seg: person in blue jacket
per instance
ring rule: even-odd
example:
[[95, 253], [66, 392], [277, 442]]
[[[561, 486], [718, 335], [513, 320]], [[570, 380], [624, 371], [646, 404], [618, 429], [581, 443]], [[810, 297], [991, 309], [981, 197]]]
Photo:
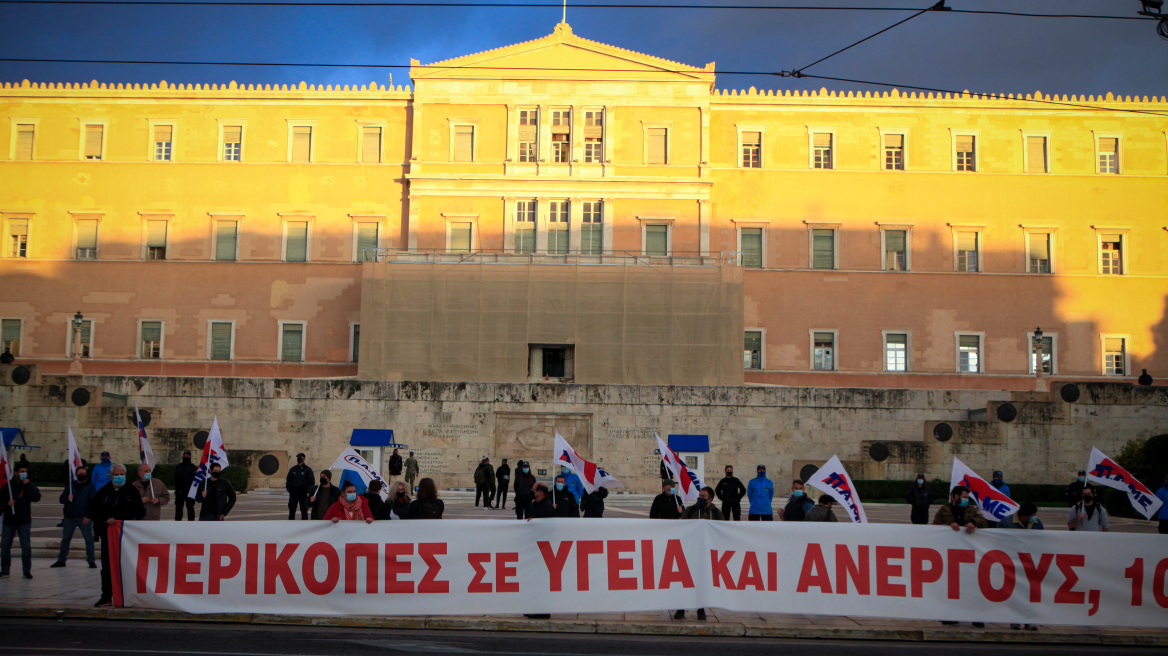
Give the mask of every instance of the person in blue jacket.
[[992, 471], [992, 479], [991, 484], [1007, 497], [1012, 498], [1009, 486], [1004, 483], [1003, 476], [1003, 472], [999, 470]]
[[100, 464], [94, 465], [91, 472], [91, 478], [95, 489], [100, 489], [111, 482], [111, 466], [110, 453], [107, 451], [102, 451], [100, 455]]
[[1163, 503], [1158, 512], [1157, 517], [1159, 519], [1158, 534], [1168, 534], [1168, 472], [1164, 477], [1164, 483], [1156, 493], [1156, 497], [1162, 501]]
[[581, 480], [578, 475], [566, 466], [562, 466], [560, 475], [564, 476], [565, 480], [565, 490], [570, 491], [575, 497], [578, 505], [584, 493], [584, 487]]
[[747, 488], [747, 495], [749, 503], [748, 521], [773, 521], [772, 501], [774, 496], [774, 485], [766, 476], [766, 466], [761, 464], [756, 467], [756, 478], [749, 481]]

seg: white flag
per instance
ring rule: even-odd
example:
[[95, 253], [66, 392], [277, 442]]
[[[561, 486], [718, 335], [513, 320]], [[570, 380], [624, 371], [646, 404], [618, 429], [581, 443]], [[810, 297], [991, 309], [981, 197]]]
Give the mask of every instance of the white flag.
[[662, 459], [667, 469], [678, 484], [677, 495], [684, 502], [692, 502], [698, 498], [701, 490], [706, 487], [698, 474], [690, 470], [676, 453], [655, 433]]
[[568, 467], [578, 475], [587, 493], [591, 493], [601, 487], [611, 488], [624, 487], [620, 481], [595, 464], [580, 457], [561, 435], [556, 431], [555, 436], [555, 444], [554, 461], [558, 464]]
[[199, 487], [209, 476], [211, 464], [219, 464], [223, 470], [228, 467], [227, 455], [218, 425], [216, 416], [213, 421], [210, 432], [203, 449], [199, 465], [195, 475], [195, 479], [188, 494], [188, 498], [195, 499]]
[[836, 455], [829, 460], [806, 482], [810, 485], [830, 496], [845, 510], [853, 523], [867, 523], [866, 515], [853, 483]]
[[140, 451], [140, 462], [148, 465], [153, 471], [156, 460], [144, 427], [137, 404], [135, 399], [135, 414], [138, 431], [138, 436]]
[[71, 482], [76, 482], [76, 469], [83, 466], [83, 461], [76, 443], [71, 427], [67, 426], [68, 450], [67, 458], [69, 462], [69, 473]]
[[1088, 481], [1126, 492], [1133, 507], [1147, 519], [1151, 519], [1163, 503], [1144, 485], [1122, 467], [1097, 449], [1093, 447], [1087, 470], [1087, 477]]
[[951, 490], [958, 486], [963, 486], [969, 489], [970, 495], [976, 502], [983, 513], [997, 521], [1002, 521], [1005, 517], [1015, 514], [1019, 510], [1020, 505], [995, 488], [958, 459], [954, 457], [951, 479]]
[[383, 501], [387, 501], [389, 494], [388, 484], [379, 475], [373, 466], [369, 463], [351, 447], [345, 449], [334, 463], [331, 468], [353, 471], [365, 482], [366, 488], [371, 481], [380, 481], [382, 485], [380, 495]]

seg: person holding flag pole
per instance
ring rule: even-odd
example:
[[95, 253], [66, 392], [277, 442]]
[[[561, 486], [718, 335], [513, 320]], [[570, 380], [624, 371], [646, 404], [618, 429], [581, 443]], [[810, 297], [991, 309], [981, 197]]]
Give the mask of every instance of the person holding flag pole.
[[85, 543], [87, 560], [90, 568], [96, 568], [93, 525], [88, 516], [91, 504], [97, 490], [88, 479], [88, 471], [81, 458], [71, 427], [67, 427], [68, 445], [68, 460], [70, 475], [69, 484], [60, 496], [59, 502], [63, 505], [62, 538], [57, 560], [50, 566], [54, 568], [65, 567], [73, 535], [76, 530], [80, 530]]
[[200, 462], [195, 474], [195, 481], [192, 485], [188, 496], [202, 502], [200, 521], [222, 521], [235, 503], [235, 491], [229, 482], [220, 478], [220, 473], [228, 464], [227, 455], [218, 424], [216, 415], [204, 446]]
[[[152, 472], [155, 466], [156, 461], [149, 440], [147, 436], [136, 399], [134, 403], [135, 411], [135, 417], [137, 425], [139, 446], [140, 450], [140, 462], [148, 467], [148, 471]], [[154, 500], [154, 486], [150, 485], [150, 500]], [[140, 475], [142, 473], [140, 468]]]

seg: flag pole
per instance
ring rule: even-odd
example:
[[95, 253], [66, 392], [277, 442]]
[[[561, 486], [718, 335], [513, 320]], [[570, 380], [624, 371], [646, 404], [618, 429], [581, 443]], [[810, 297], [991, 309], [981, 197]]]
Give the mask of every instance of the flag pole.
[[[146, 461], [145, 451], [142, 447], [142, 435], [144, 431], [137, 402], [135, 398], [135, 416], [138, 430], [138, 434], [140, 453], [140, 459], [141, 463], [150, 465]], [[155, 498], [153, 490], [153, 483], [152, 479], [148, 483], [151, 499]]]

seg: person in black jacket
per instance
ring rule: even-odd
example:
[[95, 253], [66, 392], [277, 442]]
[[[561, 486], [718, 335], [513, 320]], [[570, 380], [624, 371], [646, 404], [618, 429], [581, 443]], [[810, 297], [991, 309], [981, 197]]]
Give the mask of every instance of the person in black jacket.
[[555, 508], [551, 500], [548, 487], [542, 483], [536, 483], [533, 489], [533, 501], [531, 505], [531, 511], [527, 518], [527, 522], [534, 518], [551, 518], [557, 516]]
[[391, 486], [397, 481], [401, 479], [403, 471], [403, 460], [397, 448], [393, 448], [393, 452], [388, 461], [387, 467], [388, 475], [388, 481]]
[[495, 474], [497, 482], [496, 490], [494, 498], [494, 504], [497, 509], [504, 509], [510, 484], [511, 469], [506, 458], [503, 458], [500, 465], [497, 469]]
[[195, 500], [189, 497], [190, 487], [194, 484], [197, 468], [191, 461], [191, 451], [185, 450], [183, 454], [181, 463], [177, 464], [174, 469], [175, 485], [175, 521], [182, 521], [184, 507], [188, 521], [195, 521]]
[[742, 482], [733, 475], [733, 466], [727, 465], [725, 469], [725, 476], [718, 484], [715, 491], [717, 498], [722, 501], [721, 513], [727, 521], [741, 521], [741, 499], [746, 495], [746, 489]]
[[322, 520], [327, 513], [329, 508], [340, 498], [340, 491], [336, 486], [331, 484], [331, 470], [321, 470], [319, 484], [313, 491], [309, 499], [312, 520]]
[[11, 561], [11, 546], [14, 538], [19, 535], [24, 579], [32, 579], [31, 568], [31, 504], [41, 500], [41, 492], [28, 478], [28, 464], [21, 465], [18, 461], [13, 478], [7, 485], [0, 486], [0, 505], [3, 509], [3, 518], [2, 541], [0, 545], [0, 578], [8, 578]]
[[656, 496], [652, 503], [650, 514], [650, 519], [667, 519], [674, 520], [679, 519], [684, 509], [684, 505], [676, 495], [675, 490], [676, 483], [672, 480], [665, 480], [662, 485], [663, 489], [662, 493]]
[[57, 560], [51, 567], [65, 567], [73, 535], [76, 530], [80, 530], [85, 544], [87, 560], [90, 568], [96, 568], [93, 524], [89, 517], [90, 506], [97, 490], [88, 479], [87, 467], [83, 466], [76, 469], [76, 482], [67, 482], [58, 500], [63, 506], [63, 533]]
[[531, 474], [529, 462], [519, 460], [517, 466], [513, 488], [515, 495], [515, 510], [517, 519], [521, 520], [526, 517], [531, 518], [534, 496], [534, 490], [537, 483], [535, 476]]
[[608, 490], [604, 487], [598, 487], [595, 491], [588, 493], [587, 491], [583, 496], [580, 503], [581, 509], [585, 518], [602, 518], [604, 510], [604, 500], [608, 495]]
[[412, 520], [417, 519], [441, 519], [444, 511], [444, 502], [438, 498], [436, 486], [432, 478], [427, 477], [420, 480], [419, 482], [417, 499], [410, 503], [408, 511], [408, 518]]
[[297, 464], [289, 469], [286, 479], [286, 489], [289, 495], [288, 510], [288, 520], [295, 520], [296, 508], [299, 508], [301, 520], [309, 519], [308, 508], [308, 502], [309, 492], [313, 484], [314, 478], [313, 471], [305, 463], [305, 453], [297, 453]]
[[911, 505], [911, 513], [910, 518], [913, 525], [928, 525], [930, 521], [930, 506], [933, 500], [933, 495], [927, 484], [924, 473], [918, 473], [915, 478], [914, 484], [909, 488], [906, 494], [906, 501]]
[[223, 521], [236, 502], [236, 493], [230, 482], [225, 479], [221, 478], [221, 467], [217, 462], [210, 465], [210, 476], [203, 484], [197, 495], [197, 499], [202, 502], [199, 521]]
[[371, 514], [376, 520], [387, 519], [389, 510], [388, 505], [381, 497], [380, 492], [382, 488], [382, 482], [375, 480], [370, 482], [367, 488], [367, 492], [363, 495], [367, 502]]
[[550, 492], [554, 509], [555, 508], [557, 517], [564, 517], [579, 518], [579, 506], [574, 495], [571, 491], [565, 489], [566, 479], [562, 474], [555, 478], [554, 489]]
[[146, 510], [139, 493], [126, 483], [126, 468], [120, 464], [112, 464], [110, 469], [111, 481], [98, 490], [90, 506], [90, 517], [96, 530], [102, 537], [101, 559], [102, 563], [101, 580], [102, 594], [95, 606], [106, 606], [112, 604], [112, 586], [110, 571], [108, 529], [118, 521], [139, 520], [145, 518]]
[[401, 520], [408, 519], [409, 509], [411, 502], [408, 486], [403, 482], [399, 482], [394, 486], [395, 490], [394, 493], [386, 504], [384, 510], [385, 516], [377, 519], [393, 519], [390, 514], [396, 515], [396, 518]]
[[1078, 470], [1077, 479], [1068, 485], [1065, 492], [1065, 499], [1069, 506], [1073, 506], [1081, 502], [1083, 493], [1085, 489], [1095, 490], [1092, 484], [1086, 481], [1086, 470]]

